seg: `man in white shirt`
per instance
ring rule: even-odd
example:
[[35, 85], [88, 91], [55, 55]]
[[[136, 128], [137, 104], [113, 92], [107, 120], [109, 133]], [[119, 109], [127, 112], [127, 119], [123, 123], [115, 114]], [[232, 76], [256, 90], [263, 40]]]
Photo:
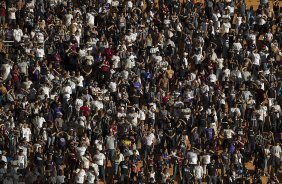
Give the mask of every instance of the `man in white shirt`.
[[22, 138], [26, 138], [25, 139], [28, 143], [31, 139], [31, 134], [32, 134], [30, 129], [27, 124], [24, 124], [21, 130]]
[[204, 173], [203, 168], [200, 163], [199, 161], [198, 163], [194, 168], [193, 172], [195, 180], [195, 183], [197, 184], [201, 184], [202, 182], [203, 177]]
[[233, 43], [233, 49], [235, 53], [235, 54], [239, 54], [241, 49], [243, 48], [242, 45], [238, 39], [237, 38], [236, 42]]
[[99, 169], [97, 164], [92, 164], [89, 168], [89, 170], [87, 172], [87, 179], [89, 184], [94, 184], [95, 182], [95, 181], [99, 175]]
[[45, 53], [44, 49], [42, 45], [41, 45], [37, 47], [36, 50], [36, 57], [39, 61], [43, 61], [44, 56], [45, 58]]
[[256, 50], [254, 51], [253, 52], [251, 56], [252, 56], [252, 65], [253, 63], [252, 68], [253, 66], [252, 72], [253, 74], [257, 74], [259, 70], [261, 64], [261, 60], [260, 55]]
[[19, 61], [17, 64], [20, 70], [20, 73], [25, 76], [28, 74], [28, 69], [29, 67], [28, 62], [24, 61]]
[[264, 122], [265, 122], [265, 118], [267, 115], [267, 107], [265, 106], [259, 105], [259, 107], [256, 111], [257, 116], [258, 118], [257, 117], [258, 125], [258, 129], [262, 132], [263, 132]]
[[224, 21], [222, 25], [223, 34], [224, 33], [229, 33], [231, 26], [231, 25], [228, 19], [224, 19]]
[[25, 174], [27, 165], [28, 165], [27, 158], [27, 157], [24, 153], [22, 149], [21, 150], [20, 148], [19, 153], [17, 157], [18, 163], [19, 169], [18, 167], [18, 172], [23, 175]]
[[86, 15], [87, 25], [89, 25], [91, 27], [95, 25], [95, 17], [93, 12], [88, 12]]
[[78, 168], [76, 172], [75, 183], [78, 184], [84, 184], [85, 183], [86, 175], [87, 177], [86, 171], [82, 168], [82, 164], [79, 169]]
[[15, 25], [16, 23], [16, 13], [17, 9], [14, 5], [13, 3], [9, 9], [8, 7], [8, 14], [9, 22], [10, 26], [11, 24]]
[[233, 136], [234, 134], [235, 136], [235, 132], [231, 129], [230, 128], [230, 127], [231, 126], [227, 125], [227, 129], [225, 129], [223, 130], [224, 138], [224, 144], [223, 144], [226, 149], [226, 147], [228, 148], [232, 140]]
[[83, 143], [80, 143], [80, 145], [76, 147], [77, 154], [79, 158], [80, 158], [85, 155], [86, 149], [87, 151], [87, 146], [83, 145]]
[[198, 157], [197, 153], [196, 153], [192, 151], [191, 151], [187, 153], [187, 157], [189, 161], [190, 168], [192, 169], [195, 167], [198, 162]]
[[153, 148], [154, 144], [156, 140], [156, 138], [152, 129], [151, 131], [146, 134], [148, 135], [145, 135], [145, 158], [147, 158], [147, 156], [151, 151]]
[[272, 160], [272, 168], [273, 168], [275, 173], [277, 173], [280, 166], [280, 162], [282, 154], [281, 146], [280, 145], [278, 141], [276, 144], [276, 145], [271, 148], [270, 153], [271, 151], [271, 157], [273, 157], [269, 160]]
[[111, 133], [105, 137], [105, 149], [107, 152], [107, 160], [110, 160], [112, 165], [113, 165], [114, 161], [114, 157], [116, 146], [116, 139], [114, 135], [113, 136], [113, 132], [109, 132]]
[[10, 74], [12, 67], [11, 63], [7, 62], [9, 61], [7, 60], [6, 59], [2, 65], [1, 69], [2, 73], [2, 81], [4, 81], [8, 79], [9, 79], [10, 75]]
[[13, 30], [13, 35], [14, 41], [18, 42], [22, 42], [21, 41], [23, 35], [23, 33], [22, 28], [21, 30], [18, 24], [17, 27], [17, 28]]
[[69, 82], [65, 83], [65, 86], [63, 88], [63, 96], [66, 101], [70, 99], [72, 93], [72, 89]]
[[206, 176], [207, 173], [207, 169], [206, 171], [207, 165], [211, 163], [211, 155], [207, 153], [203, 153], [205, 154], [201, 156], [201, 158], [203, 165], [203, 171]]
[[104, 181], [105, 181], [105, 168], [106, 160], [105, 162], [106, 158], [105, 155], [102, 153], [101, 153], [97, 148], [96, 153], [93, 158], [95, 164], [97, 164], [99, 169], [99, 178]]
[[67, 14], [65, 14], [65, 24], [67, 27], [70, 26], [73, 18], [73, 16], [69, 10]]
[[210, 82], [214, 84], [216, 84], [217, 80], [217, 76], [213, 73], [211, 73], [208, 78], [209, 78]]

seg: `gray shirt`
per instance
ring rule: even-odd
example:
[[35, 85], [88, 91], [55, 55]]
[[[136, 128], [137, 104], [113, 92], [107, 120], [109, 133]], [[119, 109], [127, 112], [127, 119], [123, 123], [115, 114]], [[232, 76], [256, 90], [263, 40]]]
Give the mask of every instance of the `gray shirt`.
[[113, 136], [107, 136], [105, 140], [105, 146], [106, 150], [111, 149], [115, 149], [115, 137]]

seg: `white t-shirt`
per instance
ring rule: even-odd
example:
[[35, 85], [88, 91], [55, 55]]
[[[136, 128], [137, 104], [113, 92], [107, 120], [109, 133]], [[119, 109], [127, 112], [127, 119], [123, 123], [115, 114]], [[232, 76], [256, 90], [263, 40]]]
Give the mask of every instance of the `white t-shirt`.
[[201, 54], [196, 54], [198, 55], [194, 55], [195, 60], [195, 64], [201, 64], [202, 63], [203, 55]]
[[23, 61], [21, 62], [20, 62], [17, 64], [20, 70], [20, 72], [26, 75], [28, 72], [28, 63], [24, 61]]
[[227, 22], [222, 24], [223, 32], [225, 33], [229, 33], [231, 26], [230, 22]]
[[240, 42], [237, 42], [233, 43], [233, 49], [236, 51], [240, 51], [242, 48], [242, 44]]
[[112, 58], [113, 63], [113, 67], [114, 69], [121, 68], [121, 66], [120, 57], [116, 55], [113, 55]]
[[215, 74], [210, 74], [209, 76], [210, 82], [216, 82], [217, 80], [217, 78]]
[[79, 87], [83, 87], [83, 85], [84, 77], [82, 76], [78, 76], [80, 77], [76, 77], [76, 78], [78, 82], [77, 86]]
[[281, 156], [282, 151], [280, 146], [273, 146], [271, 149], [271, 153], [275, 155], [275, 156], [280, 158]]
[[36, 57], [41, 58], [43, 58], [45, 56], [45, 52], [43, 48], [37, 48], [36, 51]]
[[64, 175], [60, 176], [58, 176], [60, 175], [56, 176], [56, 184], [62, 184], [66, 182], [63, 180], [65, 180], [65, 176]]
[[202, 166], [198, 165], [196, 166], [195, 166], [194, 170], [194, 174], [195, 178], [202, 178], [204, 173], [203, 168]]
[[18, 159], [19, 169], [23, 169], [26, 168], [27, 164], [27, 159], [25, 155], [18, 155]]
[[72, 95], [72, 90], [71, 86], [65, 86], [63, 90], [64, 94], [65, 99], [66, 98], [70, 98], [71, 93]]
[[127, 1], [127, 6], [130, 10], [131, 8], [132, 10], [133, 4], [131, 1]]
[[108, 88], [109, 86], [110, 91], [112, 92], [116, 92], [117, 90], [117, 83], [115, 82], [110, 82]]
[[145, 121], [146, 117], [146, 115], [144, 111], [142, 110], [140, 110], [139, 113], [139, 118], [141, 121]]
[[90, 171], [87, 172], [87, 176], [89, 183], [90, 184], [94, 184], [95, 182], [96, 177], [95, 174], [96, 171], [98, 177], [99, 175], [99, 171], [98, 173], [99, 169], [97, 164], [92, 164], [93, 169], [94, 167], [94, 172], [90, 172]]
[[14, 29], [13, 32], [13, 36], [15, 41], [20, 42], [23, 35], [23, 31], [20, 29]]
[[75, 107], [77, 111], [80, 111], [80, 109], [83, 105], [83, 100], [78, 98], [77, 98], [75, 102]]
[[222, 69], [223, 68], [223, 64], [224, 60], [223, 58], [217, 58], [217, 61], [218, 69]]
[[2, 73], [3, 81], [5, 81], [8, 77], [10, 74], [12, 67], [10, 64], [2, 64]]
[[83, 169], [79, 170], [77, 170], [77, 174], [75, 178], [75, 182], [78, 184], [83, 184], [86, 176], [87, 176], [86, 171]]
[[267, 107], [263, 107], [265, 108], [261, 108], [257, 110], [257, 112], [259, 115], [258, 119], [262, 121], [264, 121], [264, 120], [267, 115]]
[[8, 11], [9, 12], [8, 15], [9, 19], [16, 19], [16, 13], [17, 9], [15, 8], [9, 8]]
[[36, 119], [36, 125], [39, 126], [37, 127], [41, 129], [42, 127], [44, 122], [46, 122], [46, 121], [44, 117], [40, 117]]
[[261, 59], [259, 54], [257, 53], [253, 53], [252, 56], [252, 61], [254, 65], [260, 65], [260, 59]]
[[92, 104], [94, 107], [95, 108], [98, 110], [103, 109], [104, 105], [103, 102], [99, 101], [100, 100], [96, 100], [92, 102]]
[[94, 26], [95, 22], [95, 18], [93, 14], [88, 12], [86, 15], [87, 24], [91, 26]]
[[193, 165], [197, 164], [198, 158], [197, 154], [194, 152], [189, 152], [188, 151], [187, 156], [188, 154], [189, 164], [195, 164]]
[[151, 133], [147, 136], [146, 137], [146, 144], [147, 146], [151, 146], [152, 145], [154, 140], [155, 140], [155, 135], [152, 133]]
[[87, 147], [76, 147], [77, 152], [80, 157], [84, 155], [87, 149]]
[[45, 40], [44, 35], [42, 32], [37, 32], [36, 34], [36, 38], [39, 43], [44, 43]]
[[94, 155], [94, 159], [96, 164], [100, 166], [103, 166], [104, 165], [104, 161], [106, 158], [104, 154], [103, 153], [99, 153], [99, 154]]
[[117, 159], [115, 159], [115, 163], [119, 163], [118, 164], [123, 161], [124, 161], [124, 155], [121, 153], [119, 154]]
[[83, 168], [88, 169], [89, 169], [90, 163], [89, 159], [87, 157], [83, 156], [82, 155], [81, 160], [82, 160]]
[[211, 156], [209, 155], [203, 155], [202, 158], [202, 162], [205, 166], [206, 165], [210, 164], [210, 160]]
[[242, 22], [242, 17], [239, 17], [238, 15], [237, 19], [237, 23], [236, 21], [237, 26], [240, 26]]
[[66, 14], [65, 17], [65, 22], [66, 20], [65, 24], [66, 26], [70, 26], [71, 24], [72, 18], [73, 20], [73, 15], [71, 14]]
[[22, 128], [22, 137], [27, 139], [26, 140], [28, 143], [30, 140], [31, 131], [30, 128]]
[[235, 133], [233, 130], [229, 129], [225, 129], [224, 132], [224, 137], [227, 139], [231, 139], [232, 137]]

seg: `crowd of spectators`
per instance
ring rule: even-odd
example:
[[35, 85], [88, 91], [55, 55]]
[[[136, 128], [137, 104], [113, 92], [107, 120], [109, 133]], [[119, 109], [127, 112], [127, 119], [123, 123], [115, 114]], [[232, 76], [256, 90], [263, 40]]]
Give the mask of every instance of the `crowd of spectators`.
[[[174, 182], [184, 184], [208, 182], [210, 184], [258, 183], [262, 183], [262, 177], [266, 177], [269, 184], [279, 183], [278, 178], [282, 155], [281, 147], [282, 115], [281, 109], [282, 101], [282, 9], [277, 1], [261, 0], [257, 8], [247, 7], [245, 0], [206, 0], [202, 2], [187, 0], [182, 3], [176, 0], [102, 0], [2, 0], [0, 8], [0, 64], [1, 68], [0, 85], [0, 183], [7, 184], [85, 184], [103, 183], [140, 184], [150, 183], [165, 184]], [[248, 170], [247, 165], [251, 165], [255, 170]]]

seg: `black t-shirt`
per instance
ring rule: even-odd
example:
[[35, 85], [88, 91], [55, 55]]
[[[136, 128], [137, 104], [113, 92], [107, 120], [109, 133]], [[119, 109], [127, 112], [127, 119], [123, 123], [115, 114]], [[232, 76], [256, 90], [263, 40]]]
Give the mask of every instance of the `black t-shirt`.
[[253, 130], [249, 130], [249, 141], [253, 143], [255, 142], [255, 132]]
[[199, 127], [206, 127], [206, 116], [202, 114], [203, 115], [200, 115], [199, 123]]
[[187, 74], [186, 69], [182, 68], [184, 69], [181, 68], [178, 73], [179, 80], [180, 79], [182, 80], [186, 78]]
[[129, 173], [130, 167], [130, 163], [126, 161], [122, 161], [120, 164], [121, 170], [121, 174], [128, 175]]
[[190, 169], [189, 165], [184, 165], [183, 164], [182, 169], [183, 176], [188, 177], [191, 175], [190, 170]]
[[[183, 129], [183, 125], [184, 124], [181, 123], [177, 124], [176, 131], [177, 134], [181, 134]], [[179, 124], [180, 124], [180, 125], [179, 126]]]
[[35, 164], [39, 166], [42, 166], [44, 163], [44, 157], [42, 153], [36, 153], [35, 156]]
[[216, 176], [217, 172], [217, 168], [216, 164], [211, 164], [213, 163], [209, 164], [208, 164], [207, 168], [208, 172], [208, 175], [212, 176]]
[[175, 133], [175, 128], [173, 127], [167, 127], [166, 134], [169, 136], [173, 136]]
[[55, 155], [54, 157], [56, 158], [54, 158], [56, 165], [62, 165], [64, 160], [64, 159], [63, 155]]

